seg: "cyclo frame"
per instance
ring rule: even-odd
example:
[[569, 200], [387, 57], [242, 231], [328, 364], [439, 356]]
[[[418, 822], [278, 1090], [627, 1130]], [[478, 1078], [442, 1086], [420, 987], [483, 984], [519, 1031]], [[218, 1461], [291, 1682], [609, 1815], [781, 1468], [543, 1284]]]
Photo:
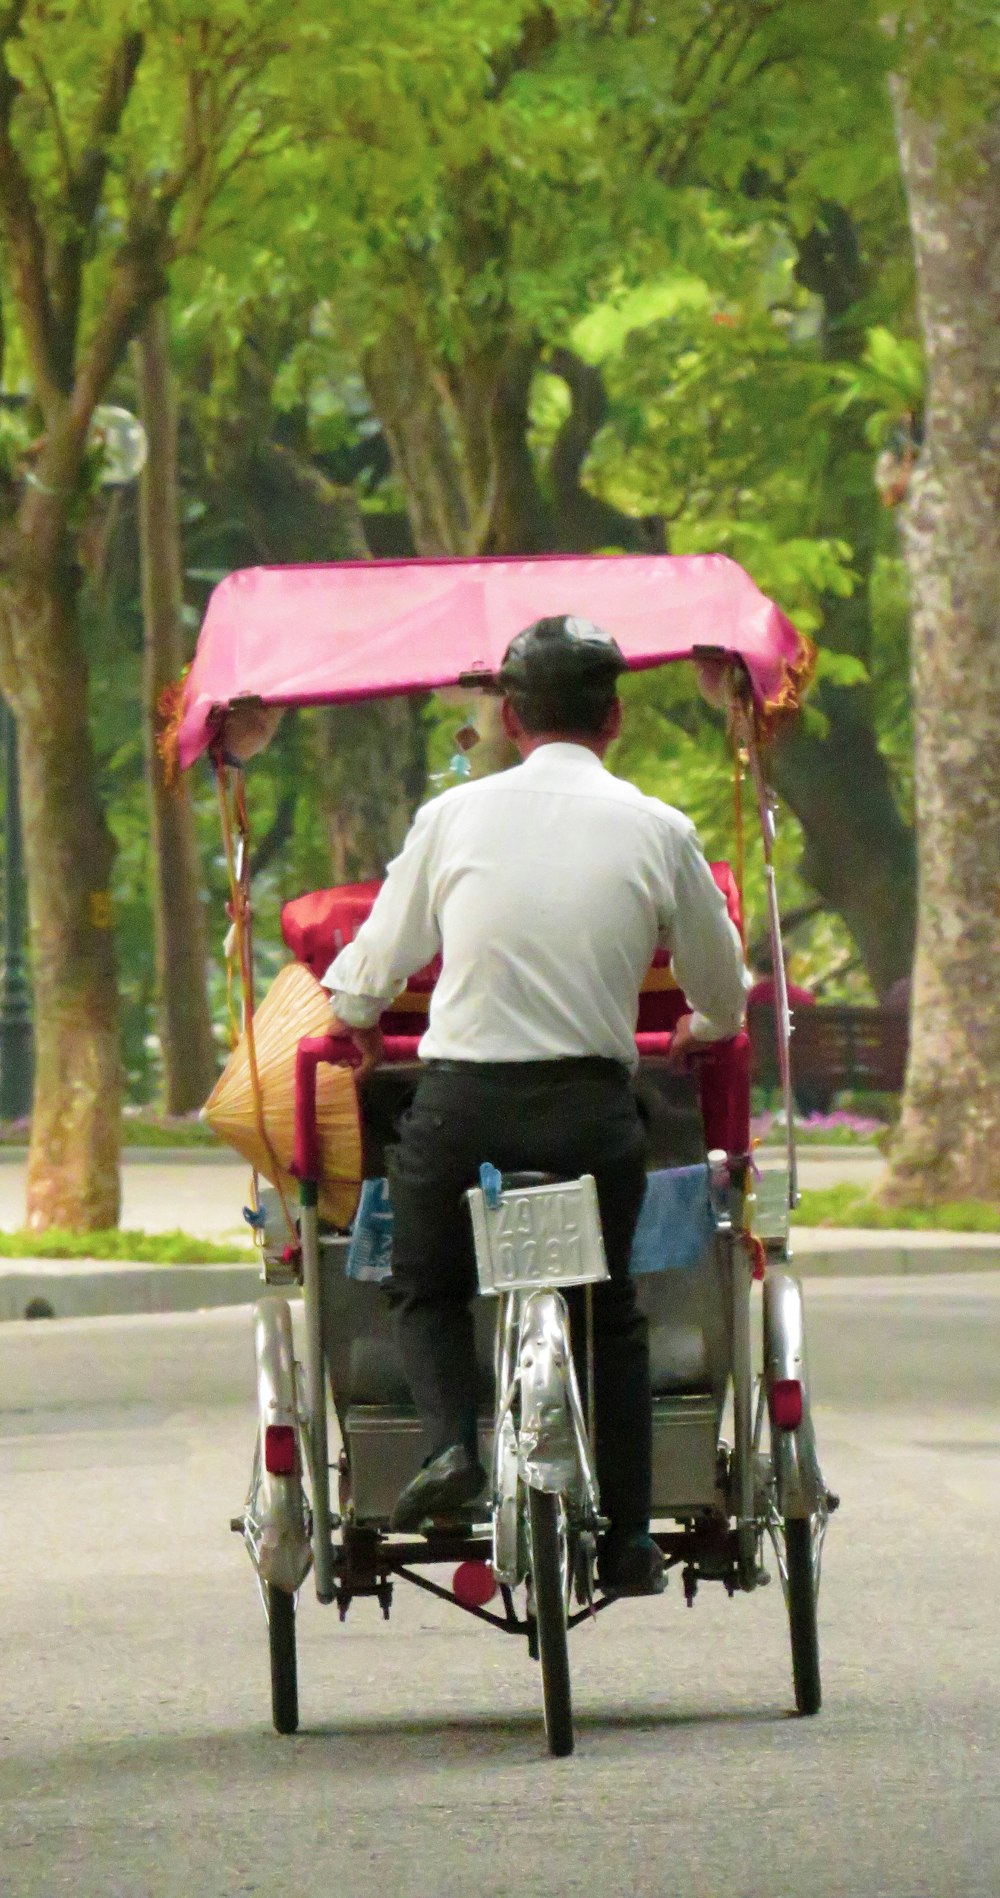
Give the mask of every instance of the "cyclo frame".
[[[595, 1532], [601, 1525], [592, 1436], [585, 1421], [571, 1348], [568, 1311], [561, 1289], [590, 1285], [608, 1276], [593, 1176], [558, 1183], [529, 1175], [514, 1176], [507, 1182], [484, 1165], [481, 1186], [467, 1193], [481, 1293], [500, 1297], [496, 1350], [496, 1407], [492, 1462], [493, 1570], [498, 1582], [514, 1587], [526, 1573], [519, 1486], [554, 1495], [565, 1494], [577, 1527]], [[587, 1389], [593, 1391], [593, 1378], [588, 1323]]]

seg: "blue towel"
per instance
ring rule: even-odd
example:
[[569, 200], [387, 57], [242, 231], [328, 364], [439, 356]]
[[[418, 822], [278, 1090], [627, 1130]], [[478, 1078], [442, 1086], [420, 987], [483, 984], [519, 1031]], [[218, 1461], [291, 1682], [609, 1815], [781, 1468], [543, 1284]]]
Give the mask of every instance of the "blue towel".
[[696, 1266], [714, 1239], [716, 1226], [710, 1198], [708, 1168], [702, 1164], [650, 1173], [635, 1235], [629, 1271], [633, 1276], [672, 1270], [690, 1270]]
[[393, 1220], [387, 1182], [384, 1178], [363, 1181], [358, 1208], [351, 1231], [345, 1266], [346, 1276], [357, 1280], [380, 1282], [390, 1276]]
[[[630, 1272], [633, 1276], [663, 1271], [692, 1269], [698, 1263], [715, 1236], [716, 1226], [710, 1199], [707, 1167], [702, 1165], [653, 1172], [647, 1176], [647, 1187], [633, 1243]], [[345, 1269], [348, 1278], [380, 1283], [391, 1275], [392, 1212], [386, 1179], [365, 1180], [348, 1247]]]

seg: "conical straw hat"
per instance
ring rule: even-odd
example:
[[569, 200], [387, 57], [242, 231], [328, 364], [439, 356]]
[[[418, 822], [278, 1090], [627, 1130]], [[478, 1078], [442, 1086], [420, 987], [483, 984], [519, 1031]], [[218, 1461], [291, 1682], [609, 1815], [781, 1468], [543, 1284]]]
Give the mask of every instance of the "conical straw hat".
[[[203, 1116], [216, 1134], [243, 1155], [271, 1184], [282, 1187], [294, 1205], [298, 1187], [289, 1170], [294, 1154], [295, 1116], [295, 1059], [300, 1039], [330, 1032], [331, 1006], [328, 994], [305, 966], [294, 962], [282, 968], [254, 1016], [253, 1026], [266, 1141], [262, 1136], [245, 1032], [204, 1107]], [[317, 1120], [321, 1168], [319, 1206], [322, 1216], [341, 1228], [349, 1224], [356, 1210], [362, 1174], [362, 1133], [355, 1083], [350, 1068], [320, 1065], [317, 1076]]]

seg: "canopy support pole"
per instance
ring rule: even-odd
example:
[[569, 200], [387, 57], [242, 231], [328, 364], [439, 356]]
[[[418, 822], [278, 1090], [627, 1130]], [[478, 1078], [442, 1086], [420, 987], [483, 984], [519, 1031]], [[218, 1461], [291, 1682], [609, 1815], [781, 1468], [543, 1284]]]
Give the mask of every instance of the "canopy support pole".
[[752, 719], [743, 704], [735, 702], [737, 739], [745, 750], [755, 793], [760, 821], [764, 856], [773, 980], [775, 993], [774, 1010], [779, 1072], [785, 1116], [789, 1206], [793, 1211], [799, 1202], [795, 1135], [795, 1111], [791, 1066], [791, 1038], [793, 1030], [789, 1005], [773, 852], [776, 834], [775, 797], [765, 780]]

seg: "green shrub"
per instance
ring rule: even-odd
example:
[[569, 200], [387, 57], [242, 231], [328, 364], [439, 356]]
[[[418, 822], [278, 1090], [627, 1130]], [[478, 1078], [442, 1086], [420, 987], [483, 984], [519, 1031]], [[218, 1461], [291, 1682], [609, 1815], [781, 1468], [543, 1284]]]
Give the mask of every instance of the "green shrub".
[[115, 1229], [93, 1232], [73, 1232], [51, 1229], [43, 1232], [30, 1231], [0, 1232], [0, 1258], [90, 1259], [158, 1264], [181, 1264], [252, 1263], [257, 1255], [251, 1244], [209, 1242], [180, 1231], [153, 1233]]
[[799, 1224], [807, 1226], [901, 1230], [938, 1230], [960, 1232], [1000, 1233], [1000, 1207], [993, 1203], [973, 1200], [951, 1202], [933, 1206], [888, 1207], [871, 1198], [862, 1188], [847, 1183], [818, 1190], [804, 1191], [793, 1219]]

